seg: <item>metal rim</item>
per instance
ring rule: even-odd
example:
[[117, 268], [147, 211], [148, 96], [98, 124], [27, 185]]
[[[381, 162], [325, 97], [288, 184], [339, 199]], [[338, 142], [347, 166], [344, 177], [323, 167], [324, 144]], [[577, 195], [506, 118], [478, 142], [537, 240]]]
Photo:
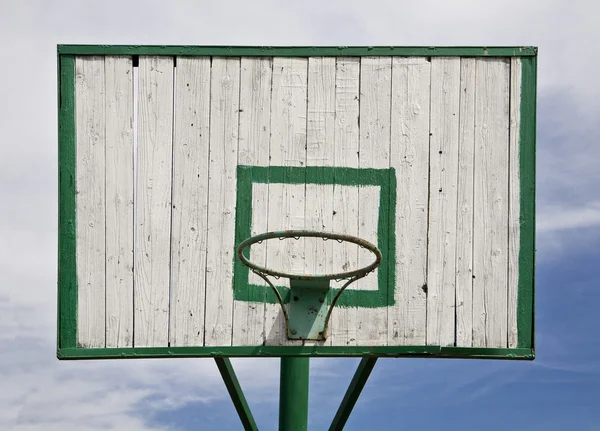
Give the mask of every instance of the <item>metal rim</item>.
[[[289, 231], [271, 232], [263, 233], [249, 238], [240, 243], [237, 248], [237, 256], [243, 264], [258, 273], [262, 273], [276, 277], [281, 277], [298, 280], [324, 280], [345, 279], [360, 276], [364, 276], [377, 268], [381, 262], [382, 255], [379, 249], [371, 243], [360, 238], [349, 235], [315, 231], [301, 230], [287, 230]], [[366, 267], [351, 271], [329, 274], [307, 275], [302, 275], [277, 271], [262, 267], [250, 261], [243, 255], [243, 251], [252, 245], [264, 241], [262, 240], [294, 238], [298, 239], [301, 237], [319, 237], [325, 240], [336, 240], [339, 242], [350, 242], [368, 250], [375, 255], [375, 261]]]

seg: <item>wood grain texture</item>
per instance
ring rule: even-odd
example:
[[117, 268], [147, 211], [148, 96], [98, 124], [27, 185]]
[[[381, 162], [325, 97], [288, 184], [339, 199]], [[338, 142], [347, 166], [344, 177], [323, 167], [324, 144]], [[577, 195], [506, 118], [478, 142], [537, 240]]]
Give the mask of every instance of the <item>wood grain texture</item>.
[[457, 174], [458, 170], [458, 145], [460, 70], [460, 58], [452, 58], [436, 57], [431, 60], [431, 101], [430, 124], [430, 172], [429, 185], [430, 189], [428, 233], [427, 294], [427, 344], [445, 346], [455, 345], [455, 269], [456, 241]]
[[177, 59], [175, 93], [173, 152], [172, 221], [171, 248], [170, 338], [170, 346], [202, 346], [204, 342], [204, 330], [206, 275], [208, 192], [208, 173], [210, 102], [210, 81], [211, 67], [210, 58], [181, 57]]
[[[359, 110], [360, 58], [338, 58], [336, 66], [335, 97], [335, 113], [334, 132], [333, 165], [337, 167], [342, 166], [354, 168], [358, 168], [359, 136]], [[353, 235], [358, 235], [358, 212], [359, 192], [358, 188], [334, 185], [333, 196], [333, 207], [334, 215], [332, 228], [334, 232], [343, 232]], [[356, 345], [357, 336], [356, 317], [359, 312], [359, 307], [335, 307], [332, 312], [329, 328], [329, 337], [332, 345]], [[358, 268], [358, 247], [347, 247], [339, 249], [340, 254], [332, 256], [335, 262], [347, 262], [350, 268]], [[341, 287], [339, 283], [332, 282], [332, 286]]]
[[235, 197], [238, 144], [240, 81], [240, 58], [213, 58], [212, 63], [210, 129], [209, 180], [207, 246], [207, 279], [205, 323], [205, 344], [216, 346], [230, 345], [232, 341], [233, 303], [233, 293], [232, 289], [233, 271], [235, 220]]
[[[307, 93], [308, 71], [308, 60], [299, 58], [286, 58], [274, 57], [273, 62], [271, 105], [271, 121], [270, 164], [274, 166], [306, 166]], [[268, 231], [286, 229], [304, 229], [305, 185], [287, 185], [270, 183], [269, 188], [268, 217]], [[300, 242], [292, 240], [267, 242], [267, 264], [273, 268], [285, 268], [301, 272], [304, 267], [304, 248]], [[265, 315], [265, 336], [267, 345], [300, 345], [302, 342], [288, 340], [283, 315], [279, 305], [267, 304]], [[281, 279], [274, 284], [285, 282]]]
[[426, 284], [427, 258], [428, 189], [429, 177], [429, 139], [431, 62], [423, 58], [393, 58], [392, 91], [391, 141], [390, 166], [394, 168], [397, 176], [396, 221], [396, 257], [395, 268], [396, 274], [395, 305], [388, 310], [389, 318], [387, 339], [389, 345], [424, 345], [426, 341], [426, 319], [427, 295], [424, 288]]
[[[239, 131], [239, 142], [238, 163], [242, 165], [261, 166], [269, 166], [269, 150], [270, 134], [272, 63], [271, 58], [241, 58], [241, 67]], [[261, 345], [265, 339], [265, 303], [239, 301], [234, 301], [233, 345]], [[260, 187], [253, 187], [252, 216], [252, 228], [251, 235], [267, 232], [268, 208], [268, 185], [260, 183]], [[250, 251], [252, 260], [260, 265], [266, 265], [266, 243], [253, 245]], [[249, 281], [254, 284], [265, 285], [265, 295], [268, 288], [262, 280], [251, 271]]]
[[171, 214], [173, 99], [174, 82], [173, 59], [164, 57], [140, 57], [139, 62], [139, 99], [136, 200], [135, 207], [136, 226], [134, 256], [134, 343], [135, 347], [154, 346], [164, 346], [168, 345], [169, 319], [169, 293]]
[[504, 59], [479, 59], [476, 65], [476, 91], [475, 128], [474, 217], [473, 314], [473, 346], [499, 348], [507, 346], [507, 321], [508, 211], [509, 83], [509, 63]]
[[509, 171], [509, 228], [508, 237], [509, 241], [508, 262], [508, 348], [515, 348], [518, 344], [518, 330], [517, 321], [518, 299], [519, 265], [520, 235], [520, 216], [521, 212], [520, 203], [520, 155], [519, 151], [520, 145], [519, 138], [520, 134], [522, 69], [520, 58], [512, 58], [510, 68], [510, 118]]
[[78, 296], [77, 325], [77, 344], [81, 347], [105, 347], [105, 204], [105, 82], [103, 57], [77, 57], [75, 61], [75, 89], [76, 129], [77, 148], [76, 153], [76, 235], [77, 247], [76, 251]]
[[[360, 81], [359, 168], [390, 168], [390, 149], [391, 89], [392, 61], [391, 57], [361, 57]], [[387, 341], [387, 308], [364, 308], [357, 317], [357, 345], [385, 345]], [[359, 188], [359, 229], [358, 236], [367, 240], [377, 243], [378, 213], [371, 211], [374, 203], [363, 198]], [[355, 283], [355, 288], [362, 288], [370, 283], [376, 283], [379, 269], [363, 279], [359, 280]], [[359, 266], [363, 266], [368, 263], [367, 259], [361, 258], [365, 254], [359, 254]], [[382, 293], [387, 296], [387, 291]]]
[[473, 272], [473, 207], [474, 203], [473, 186], [475, 139], [475, 79], [476, 59], [468, 58], [461, 58], [460, 106], [459, 135], [458, 170], [458, 192], [456, 230], [456, 345], [460, 347], [472, 347], [473, 319]]
[[[308, 95], [307, 118], [307, 166], [331, 166], [334, 150], [335, 94], [336, 61], [334, 57], [311, 57], [308, 64]], [[331, 232], [333, 228], [333, 196], [334, 188], [333, 184], [310, 184], [306, 186], [305, 228], [309, 230]], [[313, 239], [305, 241], [306, 257], [304, 272], [312, 274], [322, 274], [334, 272], [333, 249], [333, 243], [319, 239]], [[323, 183], [323, 178], [310, 179], [318, 183]], [[336, 261], [338, 270], [342, 267]]]
[[[140, 57], [137, 85], [131, 57], [77, 57], [76, 65], [77, 213], [78, 345], [86, 347], [203, 346], [329, 346], [430, 345], [501, 348], [518, 346], [517, 316], [520, 225], [519, 137], [520, 133], [521, 60], [497, 58], [393, 57], [179, 57], [175, 69], [172, 57]], [[280, 304], [257, 302], [256, 285], [265, 286], [264, 298], [273, 295], [263, 279], [250, 272], [247, 300], [233, 289], [237, 169], [239, 165], [266, 167], [334, 167], [393, 169], [396, 175], [395, 218], [395, 261], [390, 262], [395, 273], [394, 304], [383, 308], [379, 302], [334, 308], [326, 342], [288, 341]], [[251, 234], [288, 229], [305, 229], [352, 234], [385, 248], [379, 217], [381, 187], [374, 182], [362, 186], [364, 171], [354, 181], [344, 176], [338, 185], [325, 169], [297, 184], [299, 171], [265, 170], [256, 169], [251, 188]], [[358, 268], [371, 262], [372, 256], [355, 246], [330, 241], [289, 239], [266, 241], [251, 248], [251, 260], [267, 267], [301, 273], [323, 273]], [[381, 269], [350, 286], [350, 298], [375, 298]], [[137, 86], [137, 146], [133, 136]], [[288, 287], [288, 279], [271, 279], [276, 286]]]
[[133, 237], [134, 225], [133, 138], [133, 66], [131, 57], [115, 57], [107, 56], [105, 62], [106, 96], [105, 100], [106, 116], [106, 175], [105, 182], [106, 204], [106, 347], [133, 347]]
[[[336, 57], [310, 57], [308, 64], [307, 138], [306, 149], [307, 166], [331, 166], [334, 149], [335, 95]], [[305, 229], [326, 232], [333, 232], [334, 184], [321, 184], [325, 178], [318, 175], [310, 179], [320, 184], [307, 183], [305, 190], [306, 197], [305, 214]], [[322, 274], [331, 273], [342, 268], [342, 263], [334, 262], [333, 241], [324, 241], [318, 237], [305, 240], [305, 264], [302, 273], [315, 274]], [[331, 337], [323, 341], [305, 341], [304, 345], [331, 345]]]

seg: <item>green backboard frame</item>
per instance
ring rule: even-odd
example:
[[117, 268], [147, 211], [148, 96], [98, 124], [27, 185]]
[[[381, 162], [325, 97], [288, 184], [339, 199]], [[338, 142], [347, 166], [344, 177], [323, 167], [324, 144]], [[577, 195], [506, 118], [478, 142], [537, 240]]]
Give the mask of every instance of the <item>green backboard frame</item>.
[[[535, 228], [535, 169], [537, 48], [533, 47], [235, 47], [213, 46], [145, 46], [67, 45], [58, 45], [59, 183], [58, 298], [58, 339], [57, 357], [62, 359], [155, 358], [164, 357], [272, 357], [295, 356], [332, 357], [354, 356], [482, 358], [499, 359], [533, 359], [535, 350], [534, 326]], [[476, 348], [425, 346], [383, 346], [379, 347], [329, 346], [251, 346], [229, 347], [142, 347], [120, 348], [78, 348], [76, 338], [77, 326], [76, 229], [76, 192], [75, 188], [76, 168], [75, 107], [75, 57], [88, 55], [232, 56], [279, 56], [302, 57], [327, 56], [425, 56], [520, 57], [522, 70], [521, 113], [519, 144], [520, 148], [520, 239], [517, 320], [519, 337], [517, 348]], [[393, 248], [390, 244], [381, 251], [391, 252]], [[389, 277], [387, 271], [380, 271], [380, 277]], [[341, 300], [352, 301], [350, 297], [346, 300], [342, 295]], [[396, 187], [390, 182], [387, 187]], [[236, 263], [236, 273], [240, 264]]]

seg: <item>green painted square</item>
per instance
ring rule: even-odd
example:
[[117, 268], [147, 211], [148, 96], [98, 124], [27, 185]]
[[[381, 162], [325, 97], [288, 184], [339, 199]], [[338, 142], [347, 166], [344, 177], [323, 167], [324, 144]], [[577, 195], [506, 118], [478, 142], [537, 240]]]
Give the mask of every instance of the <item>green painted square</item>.
[[[377, 290], [345, 290], [335, 305], [339, 307], [365, 307], [369, 308], [386, 307], [394, 304], [395, 274], [395, 222], [396, 200], [396, 178], [394, 169], [363, 169], [343, 167], [296, 167], [274, 166], [265, 167], [239, 165], [237, 171], [236, 227], [234, 252], [234, 275], [233, 280], [234, 298], [241, 301], [278, 304], [277, 297], [270, 287], [249, 283], [249, 269], [236, 258], [235, 247], [243, 241], [251, 236], [252, 212], [252, 187], [253, 183], [276, 184], [309, 184], [353, 186], [379, 186], [380, 195], [376, 245], [382, 253], [382, 260], [378, 270]], [[286, 304], [290, 301], [289, 287], [276, 286]], [[335, 295], [340, 289], [332, 289], [328, 295]]]

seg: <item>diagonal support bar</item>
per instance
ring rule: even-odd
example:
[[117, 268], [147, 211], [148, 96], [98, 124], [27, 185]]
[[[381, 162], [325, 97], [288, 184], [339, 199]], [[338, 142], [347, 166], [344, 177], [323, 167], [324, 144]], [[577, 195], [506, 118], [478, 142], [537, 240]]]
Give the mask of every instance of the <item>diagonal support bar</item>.
[[363, 357], [355, 373], [337, 412], [329, 429], [329, 431], [342, 431], [359, 397], [361, 392], [365, 385], [377, 360], [377, 357]]
[[258, 431], [256, 424], [236, 376], [230, 361], [229, 358], [221, 357], [215, 357], [215, 361], [237, 412], [243, 425], [245, 431]]

